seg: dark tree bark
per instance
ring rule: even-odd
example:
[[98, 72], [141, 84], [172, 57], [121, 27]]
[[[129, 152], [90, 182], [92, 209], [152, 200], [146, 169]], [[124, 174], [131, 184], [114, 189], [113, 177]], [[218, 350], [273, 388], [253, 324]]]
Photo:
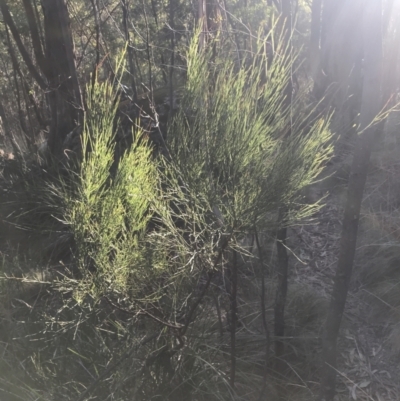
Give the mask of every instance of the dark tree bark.
[[357, 141], [349, 181], [347, 199], [343, 220], [338, 263], [330, 303], [323, 341], [323, 364], [320, 399], [322, 401], [333, 401], [335, 391], [337, 340], [342, 317], [344, 311], [355, 255], [359, 219], [362, 200], [367, 174], [371, 151], [376, 139], [376, 125], [370, 125], [380, 109], [380, 99], [382, 68], [382, 15], [381, 0], [371, 0], [364, 10], [363, 38], [364, 48], [364, 76], [360, 122], [360, 131]]
[[38, 1], [41, 1], [39, 0], [33, 0], [34, 11], [35, 15], [35, 20], [36, 18], [40, 39], [41, 44], [42, 42], [42, 47], [44, 50], [45, 42], [43, 28], [41, 21], [40, 15], [38, 7]]
[[34, 9], [32, 5], [31, 0], [23, 0], [23, 4], [24, 6], [29, 28], [32, 41], [33, 48], [36, 60], [41, 70], [46, 77], [48, 75], [47, 70], [48, 67], [45, 58], [43, 51], [42, 44], [39, 32], [39, 22], [36, 18]]
[[49, 68], [48, 78], [50, 89], [51, 126], [49, 140], [49, 148], [52, 154], [57, 155], [62, 154], [65, 139], [70, 132], [83, 121], [83, 105], [81, 93], [76, 70], [74, 48], [68, 12], [65, 0], [42, 0], [42, 4], [44, 16], [45, 39], [46, 43], [46, 57]]
[[51, 126], [48, 140], [49, 148], [54, 155], [60, 155], [68, 133], [72, 132], [76, 126], [82, 122], [83, 115], [82, 98], [75, 65], [74, 48], [67, 7], [65, 0], [42, 0], [42, 5], [44, 18], [45, 44], [46, 50], [44, 56], [40, 36], [39, 22], [36, 16], [30, 0], [23, 0], [35, 55], [37, 63], [46, 79], [44, 79], [37, 69], [23, 43], [13, 20], [5, 0], [0, 0], [0, 8], [5, 22], [10, 30], [21, 55], [30, 73], [42, 90], [48, 92], [49, 105], [51, 113]]
[[95, 23], [96, 41], [96, 48], [95, 46], [96, 58], [95, 63], [96, 69], [96, 71], [99, 66], [100, 62], [100, 41], [101, 37], [100, 22], [99, 9], [98, 4], [98, 0], [91, 0], [93, 11]]

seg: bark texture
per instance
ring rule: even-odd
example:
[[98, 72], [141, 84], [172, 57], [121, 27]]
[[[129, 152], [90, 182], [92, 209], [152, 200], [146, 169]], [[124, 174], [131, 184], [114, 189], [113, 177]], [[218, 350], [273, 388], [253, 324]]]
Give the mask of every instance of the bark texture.
[[48, 70], [48, 79], [50, 90], [49, 96], [51, 113], [51, 126], [50, 128], [49, 147], [53, 155], [58, 155], [62, 154], [64, 143], [68, 134], [72, 132], [82, 121], [83, 115], [82, 98], [76, 70], [74, 48], [68, 12], [65, 0], [42, 0], [44, 19], [46, 50], [46, 58], [49, 66]]

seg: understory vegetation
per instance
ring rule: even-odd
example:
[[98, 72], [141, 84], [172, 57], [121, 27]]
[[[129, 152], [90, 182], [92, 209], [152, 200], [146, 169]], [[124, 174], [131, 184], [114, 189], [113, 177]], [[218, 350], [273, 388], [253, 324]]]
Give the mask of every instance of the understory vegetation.
[[[155, 152], [154, 146], [138, 124], [132, 129], [130, 147], [115, 161], [116, 109], [119, 101], [113, 82], [106, 81], [88, 88], [87, 107], [80, 154], [56, 171], [42, 170], [43, 178], [32, 186], [30, 180], [38, 167], [28, 161], [27, 170], [16, 179], [23, 187], [15, 196], [28, 200], [18, 222], [41, 219], [40, 232], [49, 232], [56, 252], [60, 252], [62, 241], [65, 257], [59, 266], [47, 266], [38, 281], [36, 268], [29, 273], [22, 267], [20, 277], [3, 269], [17, 282], [30, 282], [37, 299], [23, 330], [24, 346], [34, 341], [39, 347], [27, 362], [33, 386], [46, 389], [42, 397], [50, 399], [86, 399], [109, 391], [114, 399], [127, 399], [134, 394], [137, 399], [226, 399], [236, 394], [255, 398], [267, 390], [261, 383], [265, 374], [271, 367], [269, 313], [265, 307], [267, 287], [272, 290], [273, 281], [264, 282], [268, 266], [263, 255], [268, 239], [280, 225], [289, 225], [311, 216], [320, 208], [320, 203], [304, 203], [302, 191], [317, 179], [333, 151], [327, 118], [311, 119], [311, 112], [301, 103], [286, 108], [284, 94], [293, 60], [283, 56], [270, 66], [268, 82], [260, 88], [258, 78], [264, 71], [262, 62], [237, 70], [234, 62], [222, 56], [217, 43], [199, 54], [195, 38], [189, 46], [187, 80], [181, 96], [182, 107], [174, 115], [168, 129], [169, 144], [163, 153]], [[291, 135], [282, 135], [282, 128], [288, 125], [294, 113], [297, 119], [291, 123]], [[258, 292], [262, 299], [241, 300], [249, 292]], [[278, 220], [279, 209], [284, 206], [286, 214]]]
[[397, 367], [400, 351], [399, 306], [399, 162], [397, 89], [400, 5], [392, 1], [351, 2], [286, 0], [225, 3], [200, 0], [194, 4], [176, 0], [135, 3], [125, 0], [42, 0], [40, 10], [35, 0], [24, 0], [18, 5], [1, 0], [0, 57], [5, 69], [0, 81], [3, 97], [0, 101], [1, 136], [0, 165], [0, 400], [64, 401], [115, 400], [209, 401], [400, 400], [400, 376]]

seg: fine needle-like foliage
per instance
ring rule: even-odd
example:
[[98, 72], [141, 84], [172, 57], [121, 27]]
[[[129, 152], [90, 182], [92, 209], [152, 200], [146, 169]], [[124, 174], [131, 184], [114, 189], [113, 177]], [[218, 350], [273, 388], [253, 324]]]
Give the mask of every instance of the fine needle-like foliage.
[[[301, 205], [301, 190], [316, 179], [332, 151], [327, 121], [322, 119], [306, 124], [303, 120], [309, 116], [299, 101], [290, 108], [285, 105], [285, 90], [294, 61], [286, 56], [285, 49], [279, 48], [265, 78], [267, 57], [260, 51], [249, 66], [239, 66], [215, 41], [200, 52], [196, 35], [187, 52], [188, 70], [180, 108], [169, 125], [167, 156], [153, 157], [153, 149], [139, 128], [133, 135], [133, 144], [125, 151], [115, 167], [115, 118], [118, 102], [114, 83], [98, 83], [88, 90], [87, 110], [82, 137], [82, 158], [73, 189], [62, 194], [65, 206], [64, 219], [72, 231], [77, 247], [77, 258], [82, 277], [75, 289], [75, 296], [81, 300], [87, 293], [96, 298], [117, 293], [132, 301], [164, 298], [171, 288], [186, 288], [175, 284], [184, 277], [197, 280], [193, 271], [215, 270], [229, 246], [238, 247], [238, 240], [258, 227], [273, 226], [279, 206], [284, 205], [288, 212], [284, 223], [289, 224], [312, 214], [319, 205]], [[162, 285], [155, 279], [162, 274]], [[291, 135], [285, 133], [291, 124]], [[171, 295], [175, 305], [177, 294]], [[110, 173], [114, 165], [116, 173]]]
[[75, 290], [75, 296], [81, 300], [87, 293], [95, 298], [113, 293], [126, 291], [128, 283], [140, 286], [141, 275], [140, 271], [141, 255], [139, 245], [151, 215], [149, 208], [149, 201], [154, 193], [157, 176], [156, 165], [152, 158], [152, 150], [140, 129], [133, 133], [133, 144], [122, 156], [118, 162], [116, 173], [112, 177], [110, 172], [115, 161], [115, 141], [116, 129], [115, 118], [118, 105], [118, 99], [114, 84], [109, 82], [95, 84], [88, 90], [87, 111], [82, 138], [82, 159], [73, 190], [64, 194], [65, 200], [65, 220], [72, 231], [77, 247], [78, 265], [83, 278]]
[[[326, 161], [331, 157], [332, 150], [328, 121], [321, 118], [313, 121], [303, 102], [297, 102], [289, 107], [285, 103], [285, 91], [294, 62], [282, 48], [278, 47], [276, 56], [265, 77], [266, 56], [260, 50], [253, 64], [239, 67], [216, 41], [199, 51], [199, 43], [195, 38], [189, 47], [187, 56], [188, 64], [187, 79], [179, 109], [168, 128], [168, 151], [161, 161], [159, 198], [154, 200], [153, 207], [159, 226], [148, 238], [157, 253], [167, 255], [162, 283], [159, 288], [163, 295], [155, 310], [171, 325], [179, 325], [178, 338], [187, 332], [196, 333], [196, 322], [204, 308], [199, 306], [199, 302], [207, 291], [214, 275], [227, 274], [232, 281], [232, 287], [226, 290], [230, 293], [232, 321], [237, 313], [232, 304], [237, 288], [233, 289], [237, 267], [235, 254], [242, 251], [242, 239], [256, 230], [275, 230], [278, 210], [284, 206], [287, 213], [279, 223], [288, 225], [310, 216], [319, 208], [321, 204], [303, 205], [301, 191], [318, 178]], [[215, 384], [217, 389], [229, 385], [224, 379]], [[236, 360], [234, 346], [231, 340], [231, 359]], [[232, 361], [230, 385], [234, 382]], [[199, 365], [204, 365], [199, 354]]]
[[[203, 52], [198, 52], [198, 42], [193, 40], [188, 52], [188, 71], [187, 82], [181, 108], [169, 128], [170, 157], [176, 172], [176, 182], [180, 182], [181, 199], [191, 198], [209, 213], [208, 221], [213, 220], [226, 232], [249, 232], [254, 225], [260, 225], [265, 229], [267, 223], [275, 220], [279, 206], [285, 206], [289, 211], [285, 224], [289, 224], [314, 213], [318, 205], [301, 206], [301, 190], [310, 184], [319, 176], [325, 163], [332, 154], [331, 138], [328, 128], [328, 121], [323, 119], [306, 123], [309, 114], [300, 101], [287, 108], [285, 101], [285, 91], [295, 60], [289, 58], [282, 46], [278, 46], [275, 58], [265, 79], [267, 57], [261, 50], [263, 44], [259, 41], [259, 51], [250, 67], [238, 66], [222, 49], [218, 50], [218, 43], [212, 43]], [[176, 194], [176, 187], [171, 191]]]

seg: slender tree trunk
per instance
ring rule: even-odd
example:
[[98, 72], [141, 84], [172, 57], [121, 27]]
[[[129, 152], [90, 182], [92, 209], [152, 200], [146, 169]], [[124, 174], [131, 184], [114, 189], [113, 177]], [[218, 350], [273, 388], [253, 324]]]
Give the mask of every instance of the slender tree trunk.
[[312, 71], [314, 82], [313, 94], [316, 101], [323, 101], [324, 107], [331, 107], [335, 108], [334, 130], [340, 132], [342, 140], [340, 142], [341, 146], [347, 146], [349, 138], [354, 138], [355, 128], [359, 123], [359, 117], [361, 101], [362, 83], [361, 69], [363, 56], [362, 51], [362, 22], [360, 16], [368, 3], [363, 0], [346, 1], [342, 0], [323, 0], [321, 16], [321, 48], [319, 54], [319, 63], [317, 59]]
[[82, 122], [83, 116], [83, 103], [75, 65], [74, 47], [68, 12], [65, 0], [42, 0], [42, 5], [44, 17], [45, 39], [46, 52], [43, 54], [40, 32], [39, 20], [35, 17], [35, 11], [30, 0], [23, 0], [33, 45], [36, 60], [46, 80], [40, 75], [23, 43], [7, 6], [6, 0], [0, 0], [0, 8], [6, 23], [9, 27], [22, 57], [28, 69], [32, 76], [42, 89], [48, 91], [49, 104], [51, 112], [51, 125], [49, 139], [49, 149], [58, 157], [62, 152], [63, 145], [68, 133], [72, 132], [74, 128]]
[[58, 155], [62, 154], [64, 143], [67, 135], [73, 131], [75, 127], [81, 123], [83, 118], [83, 103], [75, 63], [74, 47], [68, 12], [65, 0], [42, 0], [44, 19], [46, 47], [46, 57], [49, 64], [49, 79], [50, 92], [49, 96], [50, 100], [51, 115], [52, 119], [51, 124], [49, 142], [49, 148], [54, 155]]
[[35, 15], [35, 19], [36, 19], [39, 32], [40, 40], [43, 49], [44, 49], [45, 43], [45, 41], [43, 29], [41, 22], [40, 16], [38, 8], [38, 4], [37, 4], [39, 0], [33, 0], [34, 11]]
[[43, 51], [42, 44], [39, 31], [40, 22], [36, 20], [35, 10], [32, 5], [31, 0], [23, 0], [23, 3], [29, 27], [34, 52], [36, 60], [42, 72], [47, 76], [47, 67], [48, 69]]
[[[346, 56], [342, 54], [336, 54], [338, 49], [343, 50], [338, 44], [342, 41], [341, 32], [349, 22], [350, 15], [347, 19], [343, 19], [342, 23], [337, 24], [343, 12], [345, 4], [345, 0], [313, 0], [312, 17], [312, 34], [314, 40], [319, 11], [320, 13], [320, 27], [319, 31], [320, 39], [320, 47], [318, 63], [314, 66], [314, 86], [313, 93], [317, 101], [321, 100], [325, 95], [329, 86], [339, 78], [335, 76], [336, 71], [333, 63], [347, 60]], [[319, 1], [322, 1], [321, 10], [318, 10], [319, 6]], [[312, 46], [311, 51], [315, 50]]]
[[338, 263], [325, 330], [323, 341], [323, 364], [320, 399], [322, 401], [332, 401], [335, 393], [337, 339], [347, 296], [355, 254], [358, 226], [362, 199], [367, 176], [367, 172], [372, 148], [376, 139], [376, 125], [371, 125], [380, 108], [380, 100], [382, 61], [382, 13], [381, 0], [370, 0], [364, 10], [363, 38], [364, 46], [364, 76], [360, 122], [360, 131], [355, 150], [349, 181], [347, 199], [343, 220]]
[[101, 68], [100, 57], [101, 53], [100, 52], [101, 40], [100, 17], [99, 13], [98, 0], [91, 0], [95, 23], [96, 42], [95, 51], [96, 55], [95, 60], [95, 64], [92, 75], [91, 79], [92, 91], [94, 88], [95, 84], [99, 77], [99, 69]]

